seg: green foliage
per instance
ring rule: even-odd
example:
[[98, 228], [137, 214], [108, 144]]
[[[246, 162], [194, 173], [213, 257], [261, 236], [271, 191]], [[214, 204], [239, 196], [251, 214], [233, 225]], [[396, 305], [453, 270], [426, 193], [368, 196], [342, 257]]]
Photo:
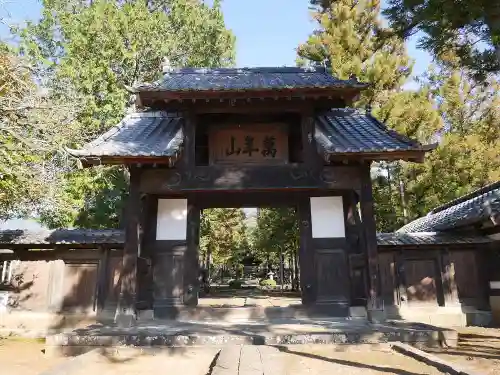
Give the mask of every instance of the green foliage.
[[210, 257], [212, 264], [238, 266], [248, 250], [248, 245], [246, 235], [246, 229], [244, 221], [245, 215], [241, 209], [229, 208], [216, 208], [203, 210], [201, 217], [200, 232], [200, 251], [204, 257]]
[[409, 37], [419, 31], [423, 32], [424, 36], [420, 38], [420, 46], [430, 51], [436, 57], [445, 62], [454, 64], [458, 63], [462, 66], [473, 70], [477, 79], [484, 80], [489, 73], [500, 71], [500, 4], [497, 0], [481, 1], [427, 0], [389, 0], [387, 8], [384, 12], [392, 26], [399, 35], [405, 38]]
[[60, 173], [65, 172], [70, 164], [62, 151], [62, 147], [69, 136], [77, 140], [79, 135], [75, 133], [75, 106], [78, 107], [78, 96], [71, 96], [71, 101], [66, 98], [57, 97], [52, 90], [42, 91], [34, 78], [38, 73], [35, 67], [25, 59], [16, 55], [16, 51], [0, 44], [0, 220], [13, 216], [32, 215], [41, 207], [50, 206], [57, 198], [57, 186], [60, 181]]
[[437, 109], [445, 124], [445, 128], [440, 137], [440, 144], [436, 151], [429, 154], [423, 164], [407, 164], [402, 172], [404, 176], [406, 193], [408, 197], [408, 207], [411, 219], [421, 216], [436, 206], [469, 192], [486, 184], [500, 179], [500, 119], [498, 86], [499, 82], [491, 80], [487, 86], [475, 84], [464, 71], [445, 69], [429, 72], [425, 82], [437, 103]]
[[[371, 106], [373, 115], [385, 123], [394, 130], [425, 143], [431, 142], [444, 126], [428, 87], [423, 87], [416, 91], [404, 91], [403, 86], [411, 75], [412, 62], [406, 52], [404, 41], [391, 33], [389, 29], [383, 26], [380, 15], [380, 5], [378, 0], [324, 0], [311, 2], [315, 9], [314, 16], [317, 22], [317, 30], [298, 48], [299, 64], [322, 64], [330, 67], [334, 76], [345, 79], [354, 74], [361, 81], [370, 83], [370, 88], [365, 91], [354, 105], [358, 107]], [[379, 231], [392, 231], [405, 223], [405, 195], [401, 193], [400, 185], [404, 184], [401, 163], [380, 163], [374, 167], [377, 176], [374, 180], [375, 212]]]
[[388, 31], [382, 27], [380, 16], [379, 2], [375, 0], [332, 0], [315, 11], [313, 15], [317, 23], [317, 29], [309, 38], [306, 43], [301, 44], [298, 49], [299, 64], [317, 64], [326, 65], [331, 68], [334, 76], [343, 79], [347, 79], [354, 74], [361, 81], [370, 82], [370, 86], [363, 94], [357, 105], [362, 106], [369, 104], [376, 108], [388, 101], [388, 96], [406, 82], [411, 73], [411, 61], [407, 54], [403, 41], [396, 37], [388, 38], [383, 37]]
[[279, 261], [279, 254], [288, 255], [297, 251], [299, 246], [299, 232], [298, 221], [295, 209], [291, 208], [261, 208], [258, 213], [257, 224], [252, 233], [252, 242], [255, 255], [261, 260], [277, 264]]
[[[312, 0], [319, 29], [298, 50], [300, 63], [324, 64], [331, 67], [333, 75], [344, 78], [354, 74], [362, 81], [370, 82], [372, 86], [355, 105], [362, 106], [369, 104], [373, 107], [373, 114], [391, 128], [423, 143], [441, 142], [438, 149], [428, 154], [424, 163], [420, 164], [400, 162], [386, 163], [377, 163], [372, 171], [377, 227], [378, 231], [393, 231], [413, 219], [423, 215], [436, 206], [490, 182], [500, 178], [500, 140], [498, 82], [490, 78], [480, 85], [471, 80], [470, 71], [456, 69], [457, 63], [463, 57], [461, 49], [451, 43], [446, 51], [447, 64], [442, 64], [436, 72], [432, 70], [421, 80], [419, 90], [404, 90], [403, 86], [411, 72], [411, 62], [406, 54], [403, 39], [389, 29], [381, 25], [379, 0]], [[408, 15], [418, 22], [417, 13], [433, 6], [447, 6], [454, 1], [429, 1], [420, 7], [412, 8]], [[394, 13], [393, 22], [399, 32], [403, 32], [402, 21], [411, 20], [401, 13]], [[443, 19], [439, 12], [434, 12], [435, 27], [430, 35], [441, 27], [448, 27], [453, 25], [439, 22], [447, 17], [446, 11]], [[459, 13], [471, 4], [446, 9]], [[406, 2], [393, 0], [390, 4], [401, 9]], [[445, 33], [440, 35], [446, 40], [449, 36]]]
[[263, 287], [268, 287], [273, 288], [277, 286], [276, 280], [270, 279], [265, 279], [260, 281], [259, 285]]
[[235, 279], [237, 280], [233, 280], [229, 281], [228, 286], [229, 284], [229, 288], [234, 289], [241, 289], [243, 284], [243, 281], [241, 280]]
[[[76, 93], [80, 101], [74, 101], [73, 109], [76, 126], [69, 131], [61, 132], [67, 145], [77, 148], [118, 123], [128, 110], [133, 110], [134, 100], [126, 88], [142, 82], [150, 82], [161, 77], [161, 63], [166, 56], [173, 67], [198, 66], [228, 66], [234, 63], [234, 35], [226, 29], [218, 0], [211, 7], [198, 0], [127, 1], [96, 0], [91, 2], [80, 0], [65, 1], [57, 0], [44, 0], [41, 20], [17, 31], [21, 38], [20, 52], [37, 70], [37, 79], [53, 93], [54, 98], [67, 102], [73, 102], [72, 93]], [[57, 192], [55, 199], [42, 209], [42, 220], [50, 226], [71, 225], [90, 227], [118, 226], [121, 201], [127, 184], [122, 171], [115, 168], [100, 168], [92, 171], [84, 171], [73, 174], [63, 173], [63, 180], [50, 187]], [[16, 183], [4, 190], [8, 201], [15, 190]]]

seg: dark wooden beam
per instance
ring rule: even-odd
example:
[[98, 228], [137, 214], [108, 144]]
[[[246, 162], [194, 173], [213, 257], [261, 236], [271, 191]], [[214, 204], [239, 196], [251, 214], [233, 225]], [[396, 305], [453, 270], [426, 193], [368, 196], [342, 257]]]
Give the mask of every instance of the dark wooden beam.
[[135, 167], [130, 167], [130, 179], [129, 194], [127, 204], [125, 226], [125, 244], [124, 248], [121, 275], [120, 294], [116, 317], [116, 320], [119, 325], [128, 326], [133, 325], [135, 318], [135, 307], [137, 287], [137, 261], [140, 250], [140, 230], [141, 208], [140, 190], [141, 170]]
[[286, 190], [299, 189], [358, 189], [360, 185], [360, 178], [358, 168], [347, 166], [324, 167], [316, 171], [304, 166], [272, 166], [268, 167], [250, 166], [246, 167], [238, 166], [213, 166], [211, 167], [197, 167], [192, 170], [159, 170], [152, 169], [144, 170], [141, 180], [140, 190], [145, 193], [156, 194], [165, 194], [180, 193], [192, 191], [230, 191], [282, 189]]
[[195, 149], [196, 127], [196, 115], [189, 111], [185, 112], [183, 116], [185, 120], [183, 123], [183, 134], [184, 138], [183, 143], [183, 147], [181, 159], [181, 164], [185, 170], [190, 170], [194, 168], [195, 164]]
[[315, 138], [315, 134], [314, 117], [311, 110], [302, 112], [301, 125], [302, 149], [303, 158], [304, 163], [308, 169], [313, 170], [317, 170], [318, 163], [317, 156], [317, 150]]
[[247, 90], [243, 91], [229, 90], [231, 91], [215, 90], [183, 91], [143, 91], [139, 93], [142, 104], [146, 106], [159, 99], [168, 100], [190, 100], [194, 102], [199, 101], [214, 100], [212, 99], [223, 100], [254, 99], [263, 98], [318, 98], [339, 98], [348, 102], [359, 94], [364, 89], [360, 88], [329, 88], [325, 89], [319, 88], [294, 88], [290, 89]]
[[303, 97], [301, 98], [262, 98], [227, 100], [216, 100], [216, 99], [194, 102], [185, 100], [179, 101], [166, 101], [162, 99], [158, 99], [151, 104], [152, 109], [167, 110], [181, 112], [190, 111], [196, 114], [233, 113], [239, 114], [258, 113], [256, 114], [269, 113], [300, 113], [306, 110], [314, 109], [319, 111], [345, 107], [345, 102], [340, 98], [322, 98], [316, 99]]
[[378, 272], [378, 258], [377, 245], [376, 228], [374, 207], [372, 185], [370, 170], [370, 163], [364, 163], [360, 168], [361, 178], [360, 205], [363, 228], [364, 229], [365, 247], [367, 258], [368, 277], [369, 289], [370, 307], [376, 309], [378, 308], [379, 289]]

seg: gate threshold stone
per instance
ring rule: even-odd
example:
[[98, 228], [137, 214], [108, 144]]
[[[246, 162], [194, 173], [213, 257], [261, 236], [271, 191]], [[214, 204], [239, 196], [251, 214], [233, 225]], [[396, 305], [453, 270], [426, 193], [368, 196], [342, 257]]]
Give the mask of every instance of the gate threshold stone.
[[365, 321], [297, 320], [291, 320], [272, 324], [261, 324], [257, 322], [234, 324], [210, 322], [194, 322], [190, 323], [170, 321], [153, 324], [143, 324], [128, 328], [121, 328], [114, 326], [90, 326], [84, 329], [78, 329], [71, 332], [47, 336], [46, 345], [49, 350], [59, 347], [61, 351], [76, 352], [83, 352], [96, 347], [135, 346], [146, 347], [166, 346], [171, 347], [185, 346], [266, 345], [314, 344], [379, 344], [399, 341], [419, 347], [433, 347], [444, 346], [453, 347], [457, 345], [458, 335], [456, 331], [418, 323], [371, 324]]

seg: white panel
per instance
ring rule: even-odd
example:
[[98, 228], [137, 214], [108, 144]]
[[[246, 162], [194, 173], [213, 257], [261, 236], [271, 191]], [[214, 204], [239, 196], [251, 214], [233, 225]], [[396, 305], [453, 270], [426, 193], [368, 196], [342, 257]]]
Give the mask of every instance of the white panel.
[[312, 233], [312, 238], [336, 238], [345, 237], [345, 228], [342, 196], [330, 196], [328, 197], [310, 197], [311, 207]]
[[186, 240], [187, 224], [187, 199], [158, 199], [158, 210], [157, 219], [156, 238], [158, 240]]
[[490, 281], [490, 289], [500, 289], [500, 281]]

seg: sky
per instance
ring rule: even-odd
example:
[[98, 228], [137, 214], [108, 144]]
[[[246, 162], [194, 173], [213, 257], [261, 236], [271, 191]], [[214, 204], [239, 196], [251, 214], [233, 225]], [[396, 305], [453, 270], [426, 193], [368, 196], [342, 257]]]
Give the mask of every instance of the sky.
[[[309, 0], [223, 0], [222, 5], [226, 25], [236, 36], [237, 50], [237, 67], [273, 66], [294, 66], [296, 57], [295, 50], [299, 43], [304, 42], [315, 26], [310, 17]], [[36, 20], [40, 15], [41, 5], [39, 0], [0, 0], [0, 15], [8, 15], [11, 22], [18, 23], [27, 20]], [[415, 60], [414, 75], [418, 75], [424, 72], [431, 60], [429, 55], [424, 51], [417, 49], [415, 40], [411, 40], [408, 44], [409, 55]], [[3, 39], [8, 35], [6, 26], [0, 28], [0, 35]]]

